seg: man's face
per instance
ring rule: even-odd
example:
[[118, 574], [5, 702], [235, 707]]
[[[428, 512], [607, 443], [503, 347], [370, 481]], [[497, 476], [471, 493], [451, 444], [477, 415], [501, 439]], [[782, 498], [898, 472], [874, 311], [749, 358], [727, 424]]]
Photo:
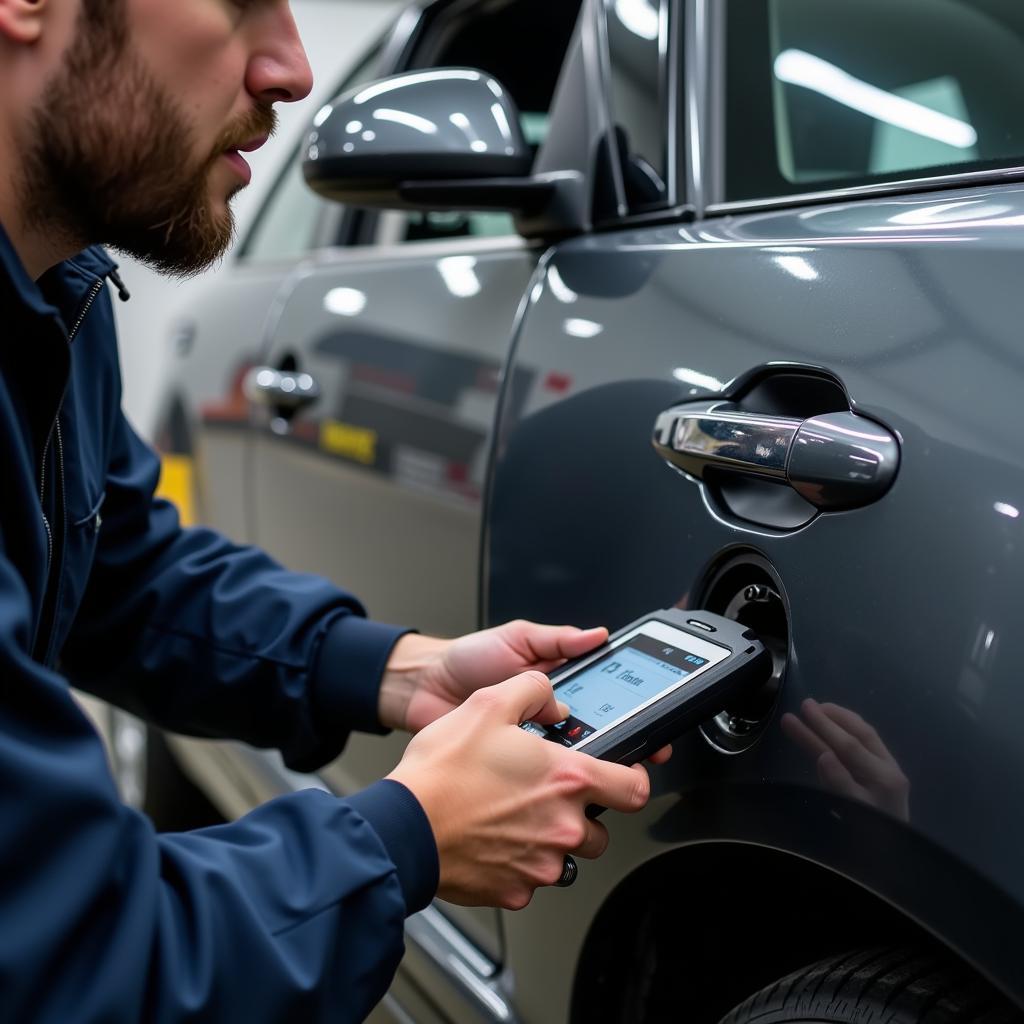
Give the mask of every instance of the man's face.
[[24, 139], [26, 173], [21, 187], [23, 207], [31, 225], [83, 243], [102, 242], [137, 257], [163, 271], [181, 275], [195, 274], [219, 258], [232, 240], [234, 224], [228, 200], [249, 182], [248, 168], [239, 152], [259, 147], [276, 127], [272, 103], [302, 98], [311, 89], [309, 70], [284, 0], [82, 0], [82, 12], [74, 38], [31, 115]]

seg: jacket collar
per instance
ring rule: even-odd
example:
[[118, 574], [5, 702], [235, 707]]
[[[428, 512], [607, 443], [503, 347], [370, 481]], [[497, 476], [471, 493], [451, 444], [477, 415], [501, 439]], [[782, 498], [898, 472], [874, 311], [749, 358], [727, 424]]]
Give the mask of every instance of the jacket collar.
[[0, 269], [3, 279], [0, 286], [11, 291], [8, 301], [12, 299], [28, 314], [48, 318], [57, 317], [66, 325], [72, 322], [98, 280], [104, 279], [116, 270], [116, 264], [100, 246], [93, 246], [50, 269], [36, 282], [32, 280], [21, 261], [2, 225], [0, 225]]

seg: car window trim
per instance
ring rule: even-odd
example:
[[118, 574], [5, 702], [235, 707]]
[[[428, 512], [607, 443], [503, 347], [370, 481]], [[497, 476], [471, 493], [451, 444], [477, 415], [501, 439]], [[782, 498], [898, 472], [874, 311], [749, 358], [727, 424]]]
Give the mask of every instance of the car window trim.
[[912, 178], [900, 178], [885, 182], [778, 196], [767, 196], [759, 199], [712, 202], [704, 208], [704, 215], [714, 216], [762, 211], [793, 206], [811, 205], [931, 191], [960, 189], [1018, 182], [1024, 180], [1024, 166], [1012, 166], [953, 174]]
[[[689, 216], [695, 211], [690, 196], [690, 146], [688, 138], [689, 106], [687, 99], [690, 93], [688, 33], [690, 0], [670, 0], [662, 10], [667, 21], [665, 36], [665, 51], [658, 56], [663, 68], [667, 98], [664, 126], [666, 133], [666, 179], [668, 193], [663, 204], [635, 212], [627, 210], [622, 172], [615, 147], [609, 144], [609, 161], [621, 214], [595, 221], [592, 228], [595, 233], [615, 230], [634, 225], [649, 225], [678, 220]], [[610, 54], [607, 36], [607, 9], [601, 0], [593, 5], [598, 17], [599, 59], [599, 77], [602, 84], [602, 95], [599, 99], [605, 106], [606, 124], [613, 125], [610, 79]]]
[[683, 40], [683, 79], [674, 83], [677, 91], [681, 90], [681, 120], [678, 124], [682, 145], [682, 168], [684, 179], [681, 193], [687, 202], [698, 209], [704, 206], [706, 196], [709, 158], [704, 149], [712, 136], [709, 132], [711, 113], [711, 101], [716, 93], [710, 88], [710, 65], [714, 62], [710, 48], [716, 36], [710, 32], [710, 20], [712, 13], [708, 0], [686, 0], [682, 26]]
[[696, 204], [698, 209], [706, 211], [710, 205], [724, 201], [725, 187], [725, 84], [726, 67], [725, 52], [726, 28], [726, 4], [712, 0], [690, 0], [695, 8], [695, 21], [702, 23], [706, 56], [699, 87], [703, 90], [704, 133], [700, 141], [701, 172], [703, 185], [701, 202]]
[[685, 97], [688, 55], [685, 44], [686, 22], [686, 0], [671, 0], [664, 14], [666, 22], [664, 31], [665, 53], [660, 56], [665, 65], [663, 73], [667, 97], [666, 111], [667, 123], [665, 179], [668, 187], [666, 207], [678, 207], [686, 194], [682, 171], [686, 164], [686, 133], [687, 111]]
[[381, 47], [378, 68], [382, 76], [387, 75], [406, 68], [410, 60], [414, 49], [418, 46], [420, 36], [426, 26], [428, 19], [429, 0], [413, 4], [402, 10]]
[[593, 15], [597, 45], [595, 54], [596, 68], [596, 79], [600, 84], [599, 95], [594, 99], [602, 108], [602, 120], [605, 131], [605, 141], [608, 154], [608, 168], [614, 193], [614, 202], [617, 212], [615, 216], [606, 219], [607, 223], [622, 224], [629, 216], [622, 168], [617, 147], [614, 143], [614, 122], [611, 82], [611, 59], [607, 20], [607, 8], [604, 0], [596, 0], [590, 5]]

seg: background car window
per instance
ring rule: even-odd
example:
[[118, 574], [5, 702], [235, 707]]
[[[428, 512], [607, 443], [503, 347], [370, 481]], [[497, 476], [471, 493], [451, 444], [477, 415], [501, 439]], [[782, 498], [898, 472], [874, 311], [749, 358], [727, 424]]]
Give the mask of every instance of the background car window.
[[317, 229], [325, 216], [333, 212], [328, 204], [309, 189], [304, 180], [297, 153], [289, 162], [239, 253], [239, 259], [249, 262], [271, 262], [296, 260], [313, 248]]
[[1024, 4], [1013, 0], [734, 0], [728, 5], [726, 93], [726, 199], [741, 200], [1024, 163]]
[[[240, 247], [237, 259], [252, 262], [273, 262], [297, 260], [318, 245], [326, 242], [321, 229], [326, 222], [337, 225], [342, 212], [341, 205], [323, 200], [306, 185], [302, 172], [300, 154], [304, 138], [295, 150], [273, 188], [248, 235]], [[380, 51], [379, 45], [369, 53], [339, 86], [336, 92], [340, 93], [370, 80], [376, 76]]]
[[[477, 4], [466, 13], [461, 6], [440, 15], [412, 62], [412, 67], [465, 66], [481, 69], [495, 76], [510, 93], [520, 112], [524, 135], [535, 154], [546, 137], [549, 112], [557, 80], [578, 16], [580, 0], [554, 4], [548, 0], [507, 0], [494, 4]], [[454, 213], [404, 213], [399, 221], [387, 215], [380, 218], [371, 237], [374, 242], [414, 242], [447, 238], [501, 236], [515, 234], [513, 218], [509, 214], [488, 212]]]
[[666, 185], [668, 157], [667, 61], [669, 0], [605, 0], [608, 55], [608, 75], [612, 118], [615, 128], [628, 204], [631, 212], [663, 206], [669, 198]]

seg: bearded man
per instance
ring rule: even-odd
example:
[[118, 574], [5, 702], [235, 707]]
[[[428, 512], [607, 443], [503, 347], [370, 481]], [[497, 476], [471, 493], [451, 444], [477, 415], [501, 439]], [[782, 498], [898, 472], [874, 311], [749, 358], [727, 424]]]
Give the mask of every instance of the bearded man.
[[[605, 828], [584, 816], [587, 803], [637, 811], [650, 792], [644, 767], [610, 765], [532, 737], [517, 727], [527, 717], [549, 723], [565, 717], [543, 672], [603, 641], [606, 632], [516, 623], [448, 642], [368, 621], [357, 599], [319, 578], [287, 572], [262, 553], [203, 529], [182, 530], [172, 507], [152, 497], [160, 466], [120, 412], [120, 381], [107, 281], [127, 297], [104, 243], [179, 276], [197, 273], [223, 253], [232, 236], [231, 198], [250, 178], [243, 154], [262, 145], [274, 129], [274, 104], [306, 97], [313, 83], [286, 0], [0, 0], [0, 419], [5, 441], [0, 451], [0, 900], [0, 1016], [13, 1022], [362, 1020], [385, 991], [402, 953], [404, 919], [436, 897], [516, 909], [561, 875], [565, 855], [599, 856], [608, 842]], [[279, 748], [292, 768], [311, 772], [339, 754], [350, 731], [402, 728], [417, 735], [390, 777], [345, 800], [313, 788], [275, 801], [230, 825], [185, 834], [157, 835], [146, 818], [119, 802], [99, 738], [72, 698], [71, 683], [173, 730]]]

